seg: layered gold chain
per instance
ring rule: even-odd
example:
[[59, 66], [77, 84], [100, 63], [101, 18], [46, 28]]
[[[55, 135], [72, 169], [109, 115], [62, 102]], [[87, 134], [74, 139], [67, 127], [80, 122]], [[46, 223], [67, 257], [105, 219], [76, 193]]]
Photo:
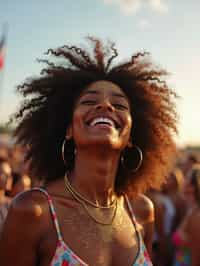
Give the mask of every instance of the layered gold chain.
[[[117, 201], [117, 197], [113, 200], [109, 206], [104, 206], [98, 205], [91, 201], [86, 198], [74, 189], [71, 185], [68, 179], [67, 175], [66, 173], [64, 178], [66, 189], [69, 191], [76, 201], [78, 201], [83, 207], [89, 216], [97, 223], [103, 225], [110, 225], [112, 224], [117, 212], [118, 205]], [[106, 210], [113, 208], [113, 214], [109, 222], [105, 222], [101, 220], [100, 220], [93, 214], [91, 212], [87, 205], [89, 205], [97, 209], [108, 209]]]

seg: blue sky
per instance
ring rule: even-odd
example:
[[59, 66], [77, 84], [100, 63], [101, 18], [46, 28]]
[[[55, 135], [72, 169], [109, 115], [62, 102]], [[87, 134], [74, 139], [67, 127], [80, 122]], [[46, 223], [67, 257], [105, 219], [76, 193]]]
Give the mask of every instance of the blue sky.
[[184, 0], [180, 1], [166, 0], [79, 0], [75, 1], [65, 0], [54, 1], [50, 0], [18, 1], [9, 0], [0, 2], [0, 25], [7, 21], [9, 27], [6, 54], [6, 63], [4, 71], [0, 73], [0, 79], [4, 79], [0, 102], [0, 121], [6, 122], [10, 114], [14, 112], [19, 103], [19, 98], [15, 92], [16, 85], [22, 82], [27, 77], [38, 74], [42, 66], [36, 62], [36, 58], [41, 58], [47, 49], [57, 47], [66, 43], [73, 44], [85, 44], [84, 36], [93, 35], [105, 39], [110, 39], [116, 42], [121, 58], [127, 58], [137, 51], [146, 50], [151, 52], [154, 62], [167, 69], [170, 73], [169, 82], [181, 97], [178, 101], [178, 111], [180, 116], [178, 144], [200, 144], [200, 118], [199, 114], [200, 92], [200, 18], [199, 14], [200, 6], [200, 0]]

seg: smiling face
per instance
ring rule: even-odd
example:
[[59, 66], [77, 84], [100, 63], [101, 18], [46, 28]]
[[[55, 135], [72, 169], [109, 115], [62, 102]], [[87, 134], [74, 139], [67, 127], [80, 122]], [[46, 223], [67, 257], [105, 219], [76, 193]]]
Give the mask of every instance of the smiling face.
[[92, 145], [104, 145], [116, 150], [123, 150], [130, 142], [130, 134], [132, 125], [132, 121], [130, 111], [130, 105], [126, 96], [120, 88], [114, 83], [107, 81], [98, 81], [89, 85], [81, 94], [75, 104], [72, 122], [72, 125], [68, 128], [67, 135], [73, 138], [77, 148], [78, 147]]

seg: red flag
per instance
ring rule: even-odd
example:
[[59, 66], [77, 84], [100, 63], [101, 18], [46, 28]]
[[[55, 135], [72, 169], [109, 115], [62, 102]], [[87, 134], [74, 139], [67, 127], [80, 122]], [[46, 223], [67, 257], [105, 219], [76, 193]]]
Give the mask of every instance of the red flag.
[[5, 34], [3, 34], [1, 39], [0, 42], [0, 71], [2, 69], [4, 65], [4, 61], [5, 49]]

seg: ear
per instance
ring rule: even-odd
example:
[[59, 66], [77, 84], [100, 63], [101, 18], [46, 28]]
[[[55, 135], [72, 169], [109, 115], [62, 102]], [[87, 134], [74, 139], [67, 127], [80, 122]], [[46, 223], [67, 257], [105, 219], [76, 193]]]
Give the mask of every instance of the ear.
[[72, 126], [71, 125], [67, 128], [66, 133], [66, 140], [68, 140], [72, 139], [73, 135], [72, 130]]

